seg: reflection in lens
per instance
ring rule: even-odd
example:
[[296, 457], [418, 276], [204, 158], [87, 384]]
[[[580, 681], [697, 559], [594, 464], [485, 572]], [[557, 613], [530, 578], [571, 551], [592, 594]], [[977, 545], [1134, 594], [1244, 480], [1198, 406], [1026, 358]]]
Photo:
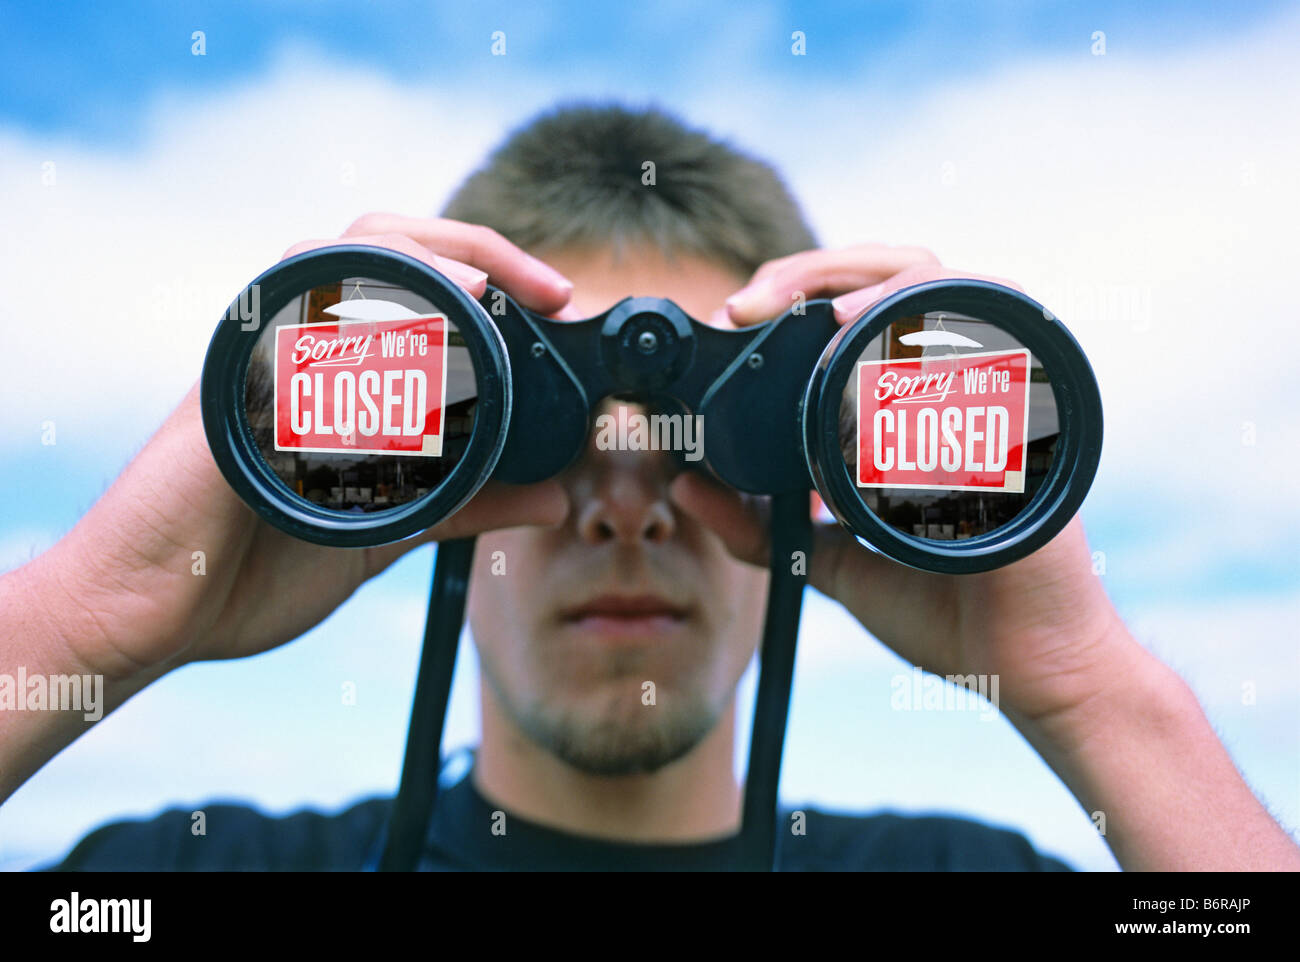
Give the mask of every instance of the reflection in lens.
[[865, 347], [844, 390], [840, 411], [840, 448], [866, 507], [894, 529], [909, 535], [939, 541], [962, 540], [989, 532], [1009, 522], [1027, 506], [1046, 479], [1054, 457], [1060, 429], [1054, 394], [1040, 361], [1015, 339], [996, 325], [960, 314], [934, 312], [896, 320]]
[[291, 300], [264, 328], [250, 358], [245, 388], [245, 403], [249, 427], [265, 461], [290, 491], [314, 505], [351, 514], [389, 510], [426, 495], [447, 477], [465, 453], [473, 427], [478, 390], [470, 354], [456, 326], [428, 300], [405, 289], [366, 278], [346, 278], [337, 283], [319, 286]]

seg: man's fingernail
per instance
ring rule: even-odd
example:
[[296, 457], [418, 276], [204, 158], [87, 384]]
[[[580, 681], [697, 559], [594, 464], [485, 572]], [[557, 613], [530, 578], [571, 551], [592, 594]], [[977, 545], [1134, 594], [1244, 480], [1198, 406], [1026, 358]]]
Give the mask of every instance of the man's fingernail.
[[572, 291], [574, 286], [573, 282], [552, 268], [538, 261], [542, 273], [555, 285], [567, 291]]
[[832, 300], [832, 308], [837, 318], [843, 321], [851, 320], [879, 298], [883, 285], [877, 285], [853, 292], [841, 296]]
[[758, 309], [769, 291], [769, 286], [764, 282], [744, 288], [728, 297], [724, 302], [728, 309], [734, 314]]
[[574, 286], [572, 282], [557, 270], [536, 257], [529, 255], [532, 262], [537, 273], [545, 276], [549, 282], [550, 282], [571, 292]]
[[727, 308], [732, 311], [742, 310], [752, 297], [749, 287], [733, 294], [725, 299], [724, 303]]

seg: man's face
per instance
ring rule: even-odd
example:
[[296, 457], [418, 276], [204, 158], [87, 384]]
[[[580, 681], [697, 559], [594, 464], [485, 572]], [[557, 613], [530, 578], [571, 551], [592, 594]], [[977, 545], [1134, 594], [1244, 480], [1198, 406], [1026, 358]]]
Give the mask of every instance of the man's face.
[[[609, 775], [653, 771], [693, 749], [729, 709], [737, 683], [754, 652], [761, 628], [767, 583], [767, 571], [733, 560], [716, 536], [673, 507], [667, 488], [679, 469], [670, 453], [596, 449], [593, 432], [584, 455], [559, 478], [570, 498], [570, 515], [559, 529], [518, 528], [484, 534], [478, 540], [467, 609], [485, 683], [484, 698], [528, 739], [581, 771]], [[627, 251], [616, 261], [608, 252], [562, 251], [542, 256], [574, 282], [573, 305], [588, 317], [628, 296], [651, 295], [671, 298], [691, 316], [706, 321], [746, 279], [710, 262], [682, 256], [671, 262], [653, 251]], [[619, 405], [610, 400], [602, 410], [617, 414]], [[648, 705], [647, 683], [653, 683], [653, 705]]]

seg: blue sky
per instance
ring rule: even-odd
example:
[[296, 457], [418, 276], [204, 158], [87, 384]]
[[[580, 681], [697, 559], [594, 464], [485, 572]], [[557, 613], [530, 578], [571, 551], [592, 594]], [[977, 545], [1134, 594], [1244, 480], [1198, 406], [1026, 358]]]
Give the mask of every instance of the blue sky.
[[[1300, 14], [1279, 4], [1002, 4], [644, 5], [615, 14], [585, 5], [238, 3], [205, 6], [155, 2], [119, 6], [8, 4], [0, 14], [0, 332], [11, 363], [0, 385], [0, 571], [57, 540], [97, 498], [196, 379], [214, 323], [234, 295], [298, 239], [332, 236], [369, 209], [429, 215], [507, 129], [558, 100], [580, 96], [654, 100], [772, 160], [788, 179], [825, 243], [924, 243], [952, 266], [1015, 278], [1066, 322], [1094, 361], [1106, 409], [1106, 449], [1084, 517], [1108, 590], [1138, 638], [1187, 677], [1249, 781], [1291, 828], [1300, 822], [1298, 514], [1284, 499], [1300, 469], [1292, 352], [1258, 346], [1291, 343], [1296, 307], [1292, 228], [1300, 209], [1300, 135], [1293, 106], [1300, 101]], [[283, 812], [306, 804], [329, 810], [396, 785], [432, 551], [424, 549], [370, 584], [303, 640], [246, 662], [195, 666], [160, 681], [59, 756], [0, 809], [0, 866], [55, 857], [101, 821], [229, 797]], [[829, 602], [814, 595], [805, 614], [783, 783], [785, 799], [842, 809], [950, 810], [1013, 826], [1083, 868], [1114, 865], [1077, 804], [1005, 720], [889, 710], [890, 679], [908, 668]], [[473, 656], [465, 647], [446, 745], [470, 744], [476, 735]], [[357, 682], [359, 705], [344, 711], [336, 694], [342, 680]], [[505, 31], [507, 56], [490, 55], [492, 31]], [[807, 56], [791, 56], [792, 31], [806, 32]], [[58, 424], [58, 444], [39, 443], [45, 421]], [[205, 31], [206, 55], [191, 55], [192, 31]], [[1240, 687], [1257, 684], [1257, 703], [1243, 705]]]
[[[180, 86], [192, 92], [220, 88], [255, 74], [283, 44], [308, 42], [332, 59], [370, 66], [395, 81], [430, 81], [449, 71], [474, 82], [498, 84], [502, 73], [522, 78], [538, 71], [584, 87], [595, 77], [616, 92], [639, 86], [679, 69], [683, 58], [728, 48], [728, 35], [746, 33], [769, 20], [789, 29], [770, 30], [753, 48], [764, 59], [761, 68], [783, 83], [842, 83], [849, 77], [887, 93], [954, 76], [980, 75], [1018, 57], [1063, 54], [1098, 29], [1107, 32], [1109, 56], [1132, 56], [1162, 51], [1265, 18], [1282, 5], [1254, 0], [1233, 4], [1231, 22], [1226, 24], [1221, 4], [1205, 2], [995, 3], [910, 2], [772, 3], [603, 5], [580, 2], [542, 4], [486, 3], [245, 0], [209, 4], [142, 0], [121, 4], [73, 3], [55, 6], [24, 0], [7, 6], [0, 50], [1, 117], [34, 130], [126, 144], [139, 137], [143, 109], [156, 95]], [[729, 64], [721, 58], [712, 61], [714, 80], [743, 79], [756, 63]], [[802, 29], [808, 39], [806, 59], [788, 57], [790, 33]], [[490, 56], [490, 37], [498, 29], [506, 34], [508, 56], [503, 59]], [[200, 60], [191, 55], [193, 31], [204, 31], [207, 54]]]

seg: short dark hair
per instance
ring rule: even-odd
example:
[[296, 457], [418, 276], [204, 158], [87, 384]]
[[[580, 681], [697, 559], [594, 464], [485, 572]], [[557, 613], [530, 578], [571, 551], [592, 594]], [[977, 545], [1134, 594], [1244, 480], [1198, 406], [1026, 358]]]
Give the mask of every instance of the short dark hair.
[[540, 254], [549, 249], [622, 246], [648, 242], [668, 254], [683, 252], [702, 256], [749, 276], [762, 262], [818, 246], [796, 202], [773, 167], [657, 108], [630, 108], [622, 105], [578, 103], [551, 108], [514, 130], [455, 192], [442, 212], [445, 217], [491, 227], [524, 249]]

